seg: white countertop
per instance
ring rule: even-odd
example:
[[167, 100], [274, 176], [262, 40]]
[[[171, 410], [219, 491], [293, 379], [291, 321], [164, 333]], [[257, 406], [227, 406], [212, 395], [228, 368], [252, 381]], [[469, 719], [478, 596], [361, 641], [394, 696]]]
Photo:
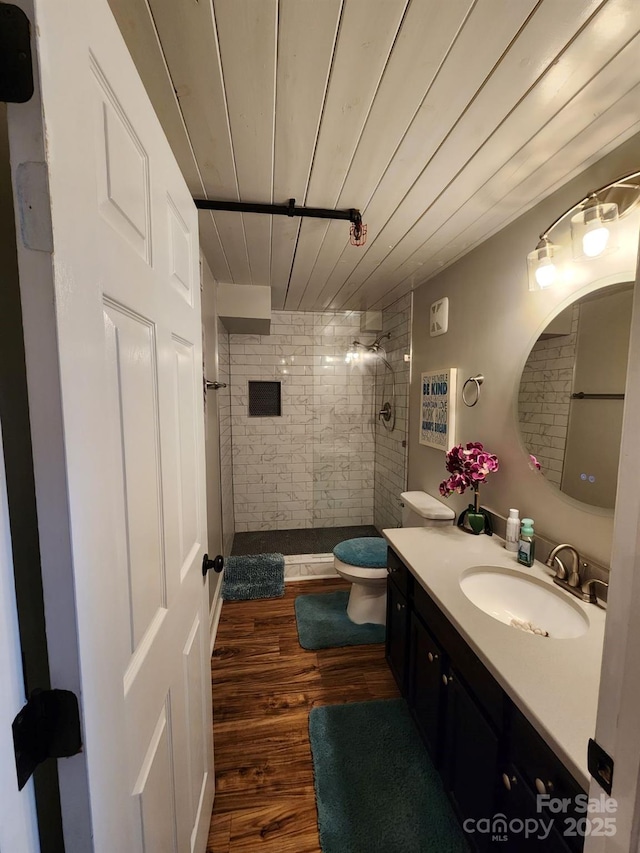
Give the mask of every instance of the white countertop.
[[584, 789], [588, 791], [590, 776], [587, 767], [588, 738], [594, 737], [606, 610], [584, 602], [566, 592], [559, 591], [585, 612], [590, 623], [586, 633], [574, 639], [554, 639], [523, 632], [498, 621], [475, 606], [465, 595], [459, 585], [459, 579], [464, 570], [477, 566], [492, 566], [509, 568], [537, 578], [559, 590], [552, 580], [553, 572], [537, 560], [531, 569], [517, 564], [516, 553], [505, 551], [503, 540], [496, 536], [468, 535], [453, 525], [444, 527], [386, 529], [383, 534], [394, 550], [507, 693]]

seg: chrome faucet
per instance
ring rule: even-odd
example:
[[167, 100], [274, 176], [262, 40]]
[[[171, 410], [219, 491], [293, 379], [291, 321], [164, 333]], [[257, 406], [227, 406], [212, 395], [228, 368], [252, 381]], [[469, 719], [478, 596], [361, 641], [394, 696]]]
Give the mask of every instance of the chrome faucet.
[[[565, 543], [557, 545], [551, 552], [545, 563], [548, 567], [553, 568], [557, 565], [556, 575], [554, 577], [554, 581], [564, 588], [568, 587], [570, 591], [574, 591], [580, 586], [580, 558], [577, 550], [574, 546]], [[570, 551], [571, 557], [571, 565], [569, 573], [564, 564], [557, 555], [564, 550]], [[575, 593], [581, 595], [581, 591]]]
[[591, 578], [583, 583], [581, 587], [582, 597], [583, 600], [593, 604], [598, 604], [598, 599], [594, 587], [599, 584], [607, 590], [609, 586], [608, 582], [595, 578]]
[[[564, 543], [554, 547], [546, 561], [547, 567], [556, 569], [556, 573], [553, 578], [554, 582], [567, 591], [586, 602], [599, 604], [594, 587], [600, 585], [607, 589], [608, 583], [596, 578], [591, 578], [582, 582], [580, 574], [581, 567], [579, 554], [576, 548], [570, 544]], [[558, 554], [565, 550], [571, 554], [571, 563], [568, 571]], [[582, 567], [586, 568], [587, 564], [583, 562]]]

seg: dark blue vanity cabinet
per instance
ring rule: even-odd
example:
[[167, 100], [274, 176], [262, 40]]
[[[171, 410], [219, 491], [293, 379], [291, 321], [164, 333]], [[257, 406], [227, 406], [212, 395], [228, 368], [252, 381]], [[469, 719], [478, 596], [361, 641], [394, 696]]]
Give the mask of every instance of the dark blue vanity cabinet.
[[[445, 787], [461, 820], [477, 822], [494, 814], [495, 788], [498, 765], [499, 736], [490, 724], [455, 668], [450, 665], [443, 688], [446, 692], [443, 725], [441, 729], [444, 745], [440, 770]], [[490, 848], [491, 837], [489, 833], [475, 832], [472, 837], [478, 850], [484, 851]]]
[[[534, 838], [525, 843], [522, 839], [519, 846], [514, 843], [505, 849], [512, 851], [540, 849], [554, 853], [578, 852], [582, 850], [584, 840], [580, 832], [586, 814], [575, 809], [576, 797], [585, 793], [550, 748], [520, 711], [511, 704], [509, 724], [508, 749], [498, 788], [497, 808], [511, 818], [528, 818], [543, 819], [546, 825], [553, 818], [553, 827], [543, 843]], [[553, 814], [546, 808], [539, 812], [537, 806], [537, 794], [547, 795], [555, 800], [565, 800], [574, 804], [563, 813]]]
[[413, 577], [405, 566], [397, 557], [393, 551], [389, 550], [388, 557], [387, 611], [386, 654], [387, 662], [404, 697], [407, 690], [410, 611], [408, 606], [409, 590], [409, 585], [413, 583]]
[[412, 674], [410, 689], [410, 704], [415, 721], [420, 730], [426, 745], [436, 766], [440, 765], [442, 754], [440, 735], [443, 711], [443, 701], [442, 688], [445, 675], [443, 651], [419, 618], [415, 613], [411, 613], [410, 636], [410, 653], [409, 670]]
[[[467, 834], [471, 845], [478, 851], [500, 851], [543, 850], [547, 853], [575, 853], [583, 848], [583, 840], [579, 834], [563, 836], [564, 831], [570, 831], [580, 816], [574, 812], [558, 815], [537, 811], [537, 793], [544, 793], [573, 800], [583, 791], [503, 690], [396, 554], [389, 548], [386, 657], [456, 812], [466, 829], [480, 826], [481, 830]], [[504, 832], [504, 823], [518, 828], [520, 821], [544, 819], [546, 827], [550, 816], [556, 818], [551, 832], [541, 827], [544, 838], [535, 837], [525, 838], [524, 832]], [[485, 832], [482, 819], [494, 819], [495, 832]]]

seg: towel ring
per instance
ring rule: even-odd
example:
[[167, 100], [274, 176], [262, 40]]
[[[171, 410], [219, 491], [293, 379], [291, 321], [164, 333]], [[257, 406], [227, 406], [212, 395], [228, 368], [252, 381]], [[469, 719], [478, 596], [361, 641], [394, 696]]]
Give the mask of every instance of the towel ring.
[[[484, 376], [480, 374], [479, 375], [468, 378], [463, 385], [462, 394], [462, 398], [465, 405], [469, 407], [473, 407], [479, 402], [481, 387], [484, 381]], [[474, 383], [476, 391], [475, 398], [471, 403], [467, 398], [467, 387], [470, 383]]]

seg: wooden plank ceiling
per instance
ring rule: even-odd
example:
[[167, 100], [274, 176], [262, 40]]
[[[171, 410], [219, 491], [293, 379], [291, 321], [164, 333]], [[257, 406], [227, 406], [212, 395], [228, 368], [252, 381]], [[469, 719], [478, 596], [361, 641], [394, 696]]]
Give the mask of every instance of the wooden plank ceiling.
[[360, 208], [369, 231], [365, 248], [349, 246], [348, 223], [222, 212], [200, 214], [202, 247], [217, 281], [271, 286], [273, 308], [291, 310], [382, 308], [447, 266], [640, 129], [640, 2], [636, 0], [109, 0], [193, 195], [236, 201], [286, 203], [289, 198], [310, 206]]

